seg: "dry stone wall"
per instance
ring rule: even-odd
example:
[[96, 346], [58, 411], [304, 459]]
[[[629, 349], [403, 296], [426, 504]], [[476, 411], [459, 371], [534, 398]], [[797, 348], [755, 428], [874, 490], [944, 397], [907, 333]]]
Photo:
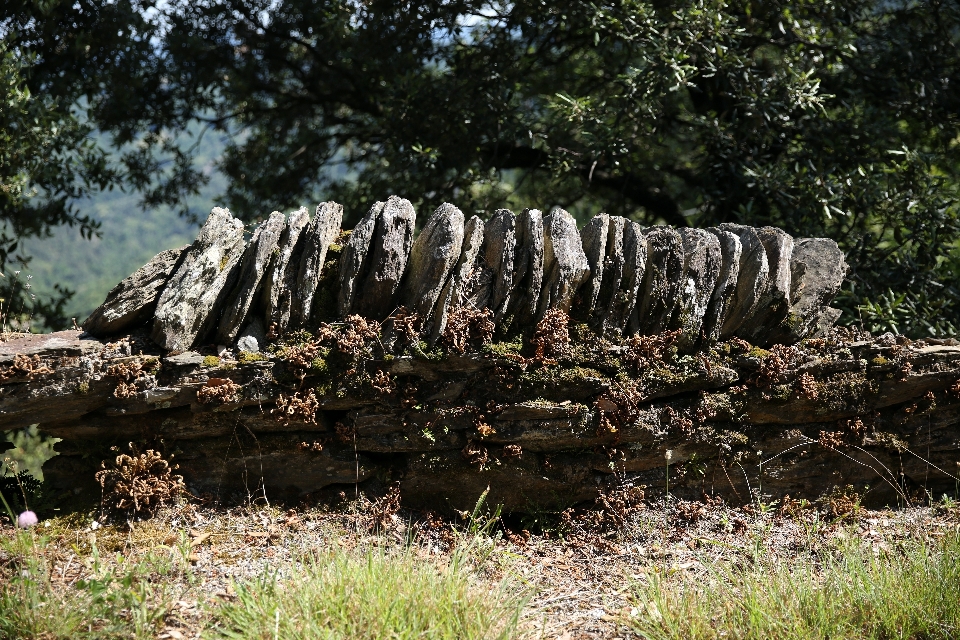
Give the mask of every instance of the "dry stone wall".
[[475, 215], [468, 219], [455, 205], [443, 204], [430, 216], [415, 239], [416, 213], [410, 201], [392, 195], [386, 202], [377, 202], [346, 237], [336, 265], [327, 265], [327, 252], [341, 234], [342, 206], [330, 202], [321, 204], [311, 220], [304, 208], [287, 217], [276, 211], [245, 240], [242, 226], [226, 209], [214, 209], [193, 245], [183, 250], [163, 253], [118, 285], [82, 326], [91, 336], [109, 337], [150, 321], [153, 340], [166, 349], [189, 349], [208, 343], [232, 346], [243, 336], [250, 347], [264, 329], [275, 335], [318, 326], [319, 288], [334, 285], [331, 278], [324, 279], [324, 269], [336, 271], [335, 291], [320, 292], [335, 296], [338, 319], [354, 314], [380, 322], [402, 307], [416, 314], [422, 335], [435, 344], [451, 311], [461, 308], [489, 309], [499, 333], [531, 331], [550, 309], [563, 310], [608, 336], [654, 335], [678, 329], [680, 351], [690, 352], [720, 340], [739, 337], [759, 346], [794, 343], [828, 329], [839, 315], [829, 304], [841, 285], [848, 266], [836, 243], [826, 238], [796, 240], [780, 229], [725, 225], [708, 229], [645, 228], [621, 217], [598, 214], [579, 231], [571, 215], [559, 208], [546, 215], [532, 208], [518, 214], [501, 208], [486, 223]]

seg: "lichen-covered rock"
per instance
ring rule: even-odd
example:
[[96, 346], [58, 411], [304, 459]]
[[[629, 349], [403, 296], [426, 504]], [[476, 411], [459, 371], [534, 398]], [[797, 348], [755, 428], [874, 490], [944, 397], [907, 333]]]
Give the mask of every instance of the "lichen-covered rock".
[[263, 300], [267, 327], [273, 327], [274, 333], [281, 334], [287, 330], [292, 312], [294, 292], [293, 288], [299, 268], [299, 263], [303, 248], [302, 236], [304, 230], [310, 221], [309, 214], [304, 206], [297, 211], [291, 214], [286, 227], [278, 243], [277, 250], [267, 272], [267, 276], [263, 288]]
[[544, 281], [538, 308], [538, 317], [542, 318], [549, 309], [558, 309], [568, 312], [578, 291], [590, 273], [589, 264], [585, 255], [574, 218], [563, 209], [557, 209], [544, 217]]
[[243, 224], [234, 218], [227, 209], [217, 207], [213, 209], [197, 238], [172, 274], [158, 301], [150, 337], [159, 345], [169, 350], [185, 350], [191, 348], [211, 325], [211, 316], [216, 321], [224, 289], [232, 285], [236, 267], [244, 249]]
[[431, 341], [435, 343], [443, 332], [446, 326], [447, 316], [450, 311], [463, 305], [469, 294], [467, 287], [477, 269], [484, 238], [484, 222], [477, 216], [473, 216], [465, 223], [463, 237], [458, 259], [437, 300], [433, 315], [434, 319], [431, 335]]
[[368, 259], [369, 265], [360, 293], [354, 304], [355, 312], [362, 316], [381, 321], [397, 307], [401, 280], [404, 274], [412, 244], [416, 218], [412, 202], [392, 195], [385, 204], [377, 219]]
[[277, 246], [285, 226], [285, 216], [279, 212], [275, 212], [257, 228], [247, 246], [241, 261], [238, 280], [225, 302], [216, 337], [218, 344], [232, 344], [236, 338], [256, 297], [260, 292], [260, 286]]
[[238, 334], [236, 345], [239, 352], [258, 353], [266, 347], [266, 331], [262, 319], [258, 316], [251, 316], [248, 321]]
[[627, 221], [624, 226], [623, 233], [623, 252], [624, 260], [621, 284], [618, 288], [610, 309], [605, 318], [605, 326], [627, 334], [636, 332], [636, 326], [631, 331], [628, 325], [632, 315], [639, 302], [647, 263], [647, 247], [645, 235], [642, 227], [638, 223]]
[[152, 319], [160, 294], [188, 246], [179, 248], [160, 252], [145, 265], [116, 285], [108, 294], [104, 302], [83, 322], [82, 327], [89, 335], [102, 337], [128, 330], [143, 324]]
[[742, 251], [742, 245], [738, 236], [730, 232], [715, 228], [711, 228], [707, 230], [716, 236], [719, 242], [721, 253], [721, 259], [719, 275], [704, 320], [703, 333], [707, 343], [715, 342], [720, 339], [721, 328], [732, 311], [736, 301], [736, 294]]
[[404, 296], [404, 305], [419, 316], [425, 326], [430, 323], [443, 289], [459, 259], [464, 239], [464, 215], [458, 208], [448, 203], [443, 203], [428, 220], [414, 243], [410, 253], [407, 280]]
[[718, 238], [707, 230], [686, 228], [680, 230], [684, 252], [683, 281], [676, 316], [672, 324], [681, 330], [677, 345], [680, 352], [691, 352], [699, 342], [704, 319], [718, 279], [721, 265], [721, 250]]
[[721, 338], [728, 338], [734, 336], [746, 320], [752, 316], [763, 298], [768, 287], [769, 267], [766, 251], [755, 228], [736, 224], [722, 224], [718, 229], [732, 233], [738, 237], [741, 243], [740, 264], [734, 301], [721, 326]]
[[329, 247], [340, 234], [343, 215], [343, 207], [335, 202], [325, 202], [318, 206], [313, 219], [303, 233], [303, 247], [294, 284], [294, 294], [291, 300], [292, 305], [290, 321], [291, 328], [301, 328], [306, 326], [311, 316], [314, 296]]
[[834, 240], [822, 238], [807, 238], [796, 241], [791, 258], [791, 305], [789, 314], [779, 329], [770, 336], [771, 341], [791, 344], [822, 331], [834, 323], [840, 311], [827, 307], [841, 287], [848, 269], [842, 252]]
[[340, 264], [338, 304], [338, 312], [341, 318], [353, 313], [355, 301], [367, 270], [367, 258], [370, 251], [377, 220], [386, 203], [377, 201], [357, 224], [352, 231], [342, 251]]
[[580, 302], [575, 311], [576, 315], [585, 319], [593, 313], [596, 307], [604, 275], [604, 265], [606, 254], [606, 246], [609, 233], [610, 216], [604, 212], [593, 217], [580, 231], [581, 242], [590, 272], [584, 283], [580, 296]]
[[521, 326], [528, 325], [534, 322], [543, 282], [543, 258], [544, 238], [542, 213], [535, 209], [525, 209], [518, 218], [516, 237], [516, 253], [514, 263], [514, 274], [513, 278], [515, 293], [513, 297], [512, 312], [514, 316], [514, 324]]
[[747, 319], [738, 331], [738, 335], [760, 346], [767, 346], [781, 323], [785, 320], [791, 304], [791, 263], [794, 241], [792, 237], [782, 230], [774, 227], [761, 227], [757, 232], [766, 253], [770, 270], [766, 291], [753, 315]]
[[638, 333], [646, 335], [658, 334], [670, 328], [678, 303], [683, 282], [684, 249], [681, 236], [674, 228], [662, 226], [657, 226], [646, 230], [645, 235], [647, 250], [647, 265], [644, 281], [644, 288], [640, 303], [635, 308], [630, 327], [630, 333]]
[[485, 227], [485, 263], [493, 270], [493, 279], [491, 297], [488, 305], [494, 313], [494, 322], [500, 322], [507, 313], [514, 287], [514, 267], [516, 243], [516, 216], [509, 209], [498, 209]]

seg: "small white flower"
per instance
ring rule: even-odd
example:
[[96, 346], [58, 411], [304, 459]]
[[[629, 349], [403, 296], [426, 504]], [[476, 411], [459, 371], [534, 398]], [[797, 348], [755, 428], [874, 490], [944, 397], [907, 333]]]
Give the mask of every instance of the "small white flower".
[[672, 449], [668, 449], [665, 453], [665, 458], [668, 462], [672, 459], [673, 455], [673, 453]]

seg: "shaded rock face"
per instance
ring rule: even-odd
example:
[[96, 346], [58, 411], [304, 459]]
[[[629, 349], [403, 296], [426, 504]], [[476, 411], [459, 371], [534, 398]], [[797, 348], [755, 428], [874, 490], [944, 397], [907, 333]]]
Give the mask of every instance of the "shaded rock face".
[[160, 294], [188, 247], [186, 246], [161, 252], [133, 274], [127, 277], [109, 292], [105, 301], [83, 323], [82, 328], [92, 336], [103, 337], [132, 329], [147, 322], [153, 317]]
[[636, 307], [628, 329], [629, 333], [657, 334], [670, 329], [683, 286], [684, 250], [682, 237], [675, 229], [667, 227], [654, 227], [646, 231], [645, 236], [647, 251], [647, 266], [644, 278], [644, 289], [640, 304]]
[[394, 310], [398, 304], [399, 289], [412, 245], [416, 216], [413, 206], [409, 201], [395, 196], [391, 196], [376, 219], [370, 251], [365, 265], [367, 272], [359, 296], [354, 303], [354, 312], [362, 316], [373, 318], [384, 318]]
[[[518, 215], [506, 209], [497, 210], [486, 224], [478, 215], [468, 219], [451, 203], [440, 205], [416, 237], [416, 214], [410, 201], [395, 196], [374, 204], [352, 231], [341, 234], [343, 208], [332, 202], [320, 204], [312, 221], [303, 208], [285, 222], [278, 212], [255, 230], [246, 251], [238, 231], [230, 229], [222, 209], [215, 210], [207, 227], [163, 284], [171, 256], [165, 254], [120, 285], [100, 313], [112, 306], [139, 308], [118, 326], [134, 326], [149, 310], [151, 295], [162, 287], [153, 323], [159, 345], [181, 348], [208, 340], [233, 345], [253, 317], [260, 317], [270, 338], [301, 329], [315, 331], [322, 320], [343, 319], [354, 314], [384, 323], [403, 305], [416, 317], [403, 332], [417, 331], [434, 345], [446, 329], [449, 313], [460, 308], [488, 310], [496, 335], [529, 336], [549, 310], [561, 310], [605, 336], [614, 338], [677, 331], [679, 349], [686, 354], [722, 339], [738, 337], [763, 347], [778, 343], [792, 344], [828, 329], [839, 315], [829, 304], [841, 285], [848, 267], [836, 243], [826, 239], [795, 239], [780, 229], [727, 224], [705, 230], [642, 226], [625, 218], [599, 213], [580, 230], [568, 212], [558, 209], [546, 216], [531, 208]], [[141, 281], [150, 283], [139, 297], [132, 292]], [[394, 319], [383, 328], [393, 333]]]
[[318, 206], [313, 219], [304, 233], [303, 247], [295, 280], [293, 284], [294, 291], [290, 321], [292, 328], [303, 328], [308, 324], [313, 310], [313, 301], [329, 247], [340, 234], [343, 215], [343, 206], [333, 202], [325, 202]]
[[159, 298], [154, 315], [151, 337], [158, 345], [171, 350], [189, 349], [205, 337], [203, 333], [217, 319], [220, 308], [217, 303], [222, 301], [224, 290], [233, 284], [237, 266], [244, 249], [243, 224], [234, 218], [227, 209], [214, 208], [195, 241], [172, 274]]

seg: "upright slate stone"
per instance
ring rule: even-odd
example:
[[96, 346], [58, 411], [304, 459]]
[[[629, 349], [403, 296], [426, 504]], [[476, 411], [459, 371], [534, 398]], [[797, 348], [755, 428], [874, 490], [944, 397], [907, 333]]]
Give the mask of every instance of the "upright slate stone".
[[628, 324], [642, 293], [642, 287], [647, 264], [647, 246], [646, 239], [642, 226], [634, 222], [626, 221], [623, 230], [623, 253], [624, 259], [622, 279], [605, 320], [605, 326], [619, 331], [624, 334], [628, 333]]
[[738, 236], [730, 232], [715, 228], [709, 228], [708, 231], [715, 235], [719, 242], [721, 253], [721, 262], [719, 276], [704, 320], [703, 333], [708, 343], [712, 343], [720, 340], [721, 328], [732, 310], [736, 302], [736, 294], [742, 251], [742, 245]]
[[311, 316], [314, 296], [329, 247], [340, 234], [343, 215], [343, 206], [334, 202], [325, 202], [318, 206], [313, 219], [303, 233], [303, 247], [295, 277], [290, 322], [291, 328], [302, 328], [307, 325]]
[[741, 243], [740, 264], [733, 304], [725, 315], [720, 334], [721, 340], [734, 336], [746, 320], [752, 316], [766, 294], [769, 275], [769, 266], [765, 249], [755, 228], [736, 224], [722, 224], [718, 229], [732, 233], [738, 237]]
[[535, 321], [538, 303], [543, 281], [544, 238], [543, 217], [540, 211], [535, 209], [525, 209], [518, 218], [516, 252], [514, 263], [514, 288], [516, 293], [512, 304], [515, 326], [527, 326]]
[[626, 257], [624, 251], [624, 234], [626, 227], [630, 222], [621, 216], [610, 216], [603, 265], [603, 274], [597, 302], [592, 313], [594, 326], [604, 333], [611, 329], [615, 329], [619, 333], [620, 327], [616, 323], [610, 324], [610, 316], [615, 310], [623, 282], [624, 270]]
[[404, 305], [410, 310], [418, 314], [425, 327], [430, 324], [440, 295], [459, 259], [464, 239], [464, 215], [458, 208], [448, 203], [443, 203], [429, 219], [413, 244], [408, 265], [408, 274], [404, 294]]
[[465, 223], [463, 237], [458, 259], [437, 300], [433, 315], [434, 319], [431, 335], [431, 341], [435, 343], [443, 332], [446, 326], [448, 313], [464, 304], [468, 296], [467, 287], [477, 269], [483, 269], [482, 265], [478, 265], [478, 260], [482, 261], [480, 254], [482, 248], [484, 236], [484, 222], [477, 216], [473, 216]]
[[163, 348], [171, 350], [186, 350], [191, 348], [209, 325], [211, 316], [216, 318], [217, 306], [224, 289], [229, 285], [244, 249], [243, 224], [234, 218], [227, 209], [218, 207], [213, 209], [197, 238], [172, 274], [157, 303], [151, 335], [152, 340]]
[[682, 238], [674, 228], [663, 226], [657, 226], [646, 230], [645, 235], [647, 250], [647, 266], [644, 280], [642, 296], [631, 317], [628, 334], [640, 333], [646, 335], [658, 334], [669, 329], [674, 316], [683, 283], [684, 252]]
[[574, 218], [567, 212], [561, 209], [557, 209], [544, 217], [544, 281], [538, 308], [538, 319], [542, 319], [548, 310], [557, 308], [568, 313], [580, 287], [591, 273]]
[[516, 217], [511, 210], [498, 209], [485, 228], [485, 263], [493, 270], [493, 283], [490, 300], [488, 305], [494, 313], [494, 322], [499, 323], [507, 313], [513, 292], [514, 284], [513, 280], [516, 243]]
[[791, 303], [791, 261], [794, 243], [793, 238], [781, 229], [770, 227], [761, 227], [757, 232], [766, 253], [770, 269], [766, 292], [753, 315], [741, 327], [737, 334], [758, 345], [767, 345], [780, 323], [785, 320]]
[[263, 302], [265, 309], [266, 323], [268, 328], [279, 334], [284, 333], [288, 327], [293, 304], [293, 294], [292, 286], [295, 281], [303, 246], [302, 233], [310, 221], [308, 211], [304, 206], [297, 211], [292, 213], [278, 243], [277, 250], [267, 272], [263, 288]]
[[377, 201], [354, 228], [345, 244], [341, 255], [339, 281], [340, 285], [338, 297], [338, 315], [342, 318], [351, 314], [361, 285], [364, 281], [368, 264], [367, 260], [377, 221], [386, 203]]
[[770, 337], [771, 341], [791, 344], [829, 328], [839, 316], [839, 311], [828, 306], [841, 287], [848, 269], [843, 253], [833, 239], [819, 238], [807, 238], [796, 241], [791, 260], [791, 298], [794, 302], [787, 317], [776, 332]]
[[404, 274], [412, 245], [416, 219], [414, 208], [411, 201], [392, 195], [385, 204], [376, 222], [369, 258], [369, 268], [361, 290], [360, 297], [354, 302], [355, 312], [364, 317], [381, 320], [391, 313], [398, 306], [401, 280]]
[[580, 296], [580, 301], [575, 310], [576, 314], [584, 319], [592, 315], [596, 307], [603, 279], [607, 240], [609, 234], [610, 216], [605, 213], [600, 213], [592, 218], [583, 228], [580, 232], [582, 248], [588, 264], [590, 272], [584, 283]]
[[269, 218], [256, 229], [245, 251], [240, 264], [240, 271], [237, 282], [224, 305], [216, 337], [217, 344], [233, 344], [241, 328], [256, 297], [260, 292], [260, 285], [285, 227], [285, 215], [275, 211]]
[[683, 277], [680, 298], [673, 324], [682, 331], [677, 344], [680, 352], [692, 352], [699, 342], [705, 315], [714, 292], [720, 272], [721, 262], [721, 248], [718, 238], [710, 232], [700, 229], [684, 228], [679, 230], [683, 242], [684, 256]]
[[89, 334], [96, 337], [102, 337], [128, 330], [145, 323], [153, 317], [161, 293], [178, 263], [189, 247], [185, 246], [180, 248], [160, 252], [145, 265], [116, 285], [108, 294], [105, 300], [83, 323], [82, 328]]

